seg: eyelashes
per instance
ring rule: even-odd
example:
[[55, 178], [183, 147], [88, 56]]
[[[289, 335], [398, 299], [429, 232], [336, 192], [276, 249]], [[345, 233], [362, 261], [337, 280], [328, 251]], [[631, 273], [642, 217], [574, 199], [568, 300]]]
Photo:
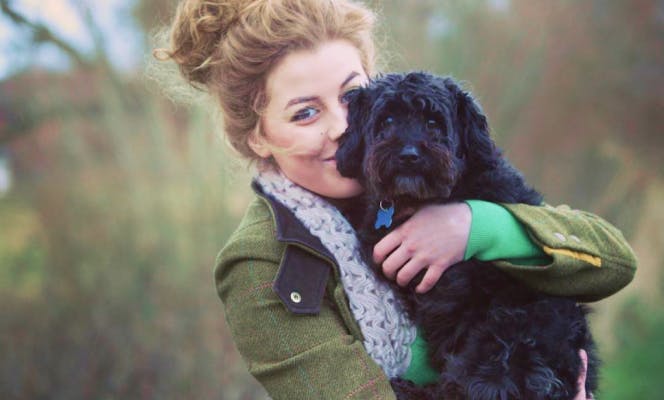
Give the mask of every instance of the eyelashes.
[[308, 120], [316, 116], [320, 111], [317, 109], [313, 107], [309, 106], [297, 111], [291, 118], [290, 121], [293, 122], [297, 122], [301, 121]]
[[[303, 122], [311, 120], [321, 113], [321, 108], [312, 105], [308, 105], [300, 109], [293, 114], [290, 119], [290, 122]], [[339, 98], [339, 102], [345, 105], [349, 103], [352, 98], [360, 89], [356, 87], [357, 88], [352, 88], [344, 92]]]

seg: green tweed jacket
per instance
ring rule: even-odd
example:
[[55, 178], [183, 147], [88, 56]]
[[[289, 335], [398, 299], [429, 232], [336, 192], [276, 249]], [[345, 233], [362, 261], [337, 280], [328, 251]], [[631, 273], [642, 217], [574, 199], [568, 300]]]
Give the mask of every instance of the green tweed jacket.
[[[362, 333], [351, 313], [334, 258], [284, 206], [268, 198], [255, 186], [258, 197], [250, 205], [242, 222], [218, 256], [215, 271], [216, 288], [225, 308], [225, 315], [235, 342], [250, 371], [275, 400], [395, 399], [387, 378], [364, 350]], [[496, 265], [533, 288], [555, 295], [570, 296], [580, 301], [594, 301], [610, 295], [630, 282], [635, 272], [636, 259], [621, 233], [605, 221], [591, 214], [564, 207], [505, 205], [527, 229], [532, 238], [553, 260], [551, 264], [542, 266], [521, 266], [498, 260]]]

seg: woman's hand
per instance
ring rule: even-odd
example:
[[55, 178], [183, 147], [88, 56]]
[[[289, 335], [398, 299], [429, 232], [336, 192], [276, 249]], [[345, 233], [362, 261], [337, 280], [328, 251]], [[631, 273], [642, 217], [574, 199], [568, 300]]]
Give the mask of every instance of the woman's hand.
[[472, 217], [470, 207], [464, 203], [454, 203], [442, 205], [431, 205], [421, 208], [405, 222], [387, 235], [375, 245], [373, 255], [374, 261], [382, 266], [383, 273], [390, 279], [396, 279], [397, 285], [406, 286], [422, 269], [428, 269], [415, 291], [423, 293], [431, 289], [443, 274], [447, 268], [463, 260], [469, 236]]
[[582, 362], [582, 370], [579, 377], [577, 381], [578, 393], [574, 400], [585, 400], [588, 398], [592, 399], [593, 398], [592, 394], [588, 397], [585, 389], [585, 385], [587, 368], [588, 359], [586, 351], [582, 349], [578, 352]]

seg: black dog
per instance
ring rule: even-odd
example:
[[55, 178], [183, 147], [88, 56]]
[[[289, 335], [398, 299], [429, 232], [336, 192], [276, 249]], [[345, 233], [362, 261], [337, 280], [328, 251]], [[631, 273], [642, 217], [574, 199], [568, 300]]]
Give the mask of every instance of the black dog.
[[[589, 359], [586, 383], [587, 393], [593, 392], [597, 386], [597, 365], [596, 352], [586, 320], [587, 309], [569, 299], [553, 297], [534, 292], [488, 263], [472, 260], [457, 264], [445, 272], [435, 287], [425, 294], [415, 294], [413, 282], [405, 289], [393, 285], [401, 296], [412, 320], [422, 329], [429, 348], [432, 365], [441, 373], [437, 384], [420, 387], [401, 379], [393, 379], [392, 384], [399, 399], [573, 399], [578, 392], [576, 383], [582, 367], [578, 349], [586, 349]], [[368, 254], [376, 242], [406, 218], [407, 212], [425, 204], [477, 199], [494, 202], [540, 204], [542, 197], [526, 184], [521, 174], [505, 160], [491, 139], [485, 117], [476, 102], [452, 80], [424, 73], [386, 74], [350, 95], [348, 130], [341, 140], [336, 159], [341, 175], [359, 179], [366, 188], [365, 219], [357, 230]]]

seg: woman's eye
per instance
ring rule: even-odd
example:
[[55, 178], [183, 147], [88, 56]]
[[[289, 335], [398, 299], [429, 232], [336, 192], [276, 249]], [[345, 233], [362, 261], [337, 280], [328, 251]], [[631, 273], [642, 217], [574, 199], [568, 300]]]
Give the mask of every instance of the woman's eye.
[[291, 122], [295, 122], [305, 120], [312, 118], [317, 114], [318, 114], [318, 110], [312, 107], [307, 107], [301, 110], [300, 110], [293, 115], [291, 119]]

